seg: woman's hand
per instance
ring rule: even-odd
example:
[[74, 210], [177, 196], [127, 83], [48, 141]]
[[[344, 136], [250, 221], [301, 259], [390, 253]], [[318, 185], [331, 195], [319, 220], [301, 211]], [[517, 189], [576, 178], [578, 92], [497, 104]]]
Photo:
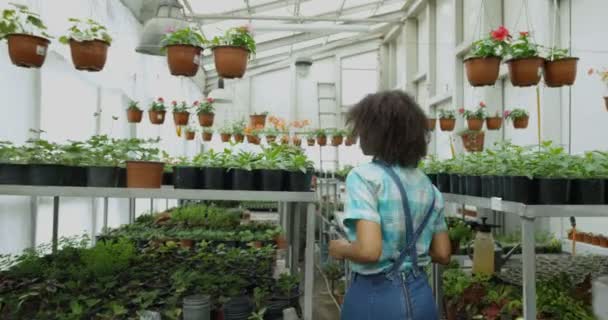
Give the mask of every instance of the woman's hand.
[[345, 254], [346, 250], [350, 245], [349, 241], [342, 239], [338, 239], [340, 240], [334, 240], [330, 241], [329, 248], [329, 253], [333, 258], [341, 260], [345, 258]]

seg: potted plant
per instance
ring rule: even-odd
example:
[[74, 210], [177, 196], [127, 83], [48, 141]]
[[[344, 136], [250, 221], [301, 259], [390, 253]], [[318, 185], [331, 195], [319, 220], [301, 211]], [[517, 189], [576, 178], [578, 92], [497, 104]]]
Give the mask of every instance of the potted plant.
[[311, 132], [307, 134], [307, 145], [310, 146], [314, 146], [316, 141], [316, 134], [315, 132]]
[[240, 151], [237, 155], [233, 156], [227, 164], [228, 168], [231, 173], [232, 181], [232, 190], [255, 190], [254, 183], [253, 167], [255, 163], [259, 160], [258, 156], [250, 152]]
[[203, 141], [207, 142], [211, 141], [213, 137], [214, 131], [213, 129], [208, 127], [204, 127], [202, 137]]
[[127, 110], [127, 119], [129, 123], [140, 123], [142, 119], [143, 113], [142, 109], [140, 108], [139, 107], [139, 102], [135, 101], [130, 101]]
[[455, 219], [450, 223], [448, 232], [451, 245], [452, 254], [460, 254], [460, 248], [461, 244], [467, 244], [471, 240], [473, 233], [470, 227], [463, 221], [459, 219]]
[[296, 134], [295, 133], [292, 137], [292, 142], [294, 146], [300, 147], [302, 144], [302, 140], [300, 136]]
[[229, 126], [225, 126], [220, 129], [219, 130], [220, 135], [222, 143], [226, 143], [230, 142], [232, 136], [233, 130], [233, 128]]
[[591, 205], [600, 205], [606, 202], [605, 180], [608, 175], [608, 169], [604, 165], [608, 159], [603, 153], [587, 152], [582, 156], [575, 156], [572, 162], [573, 168], [572, 168], [575, 177], [572, 181], [572, 204]]
[[157, 100], [152, 102], [148, 111], [149, 118], [151, 123], [157, 125], [163, 124], [165, 120], [166, 110], [166, 108], [164, 104], [164, 100], [161, 96]]
[[440, 129], [443, 131], [453, 131], [455, 127], [456, 121], [456, 114], [454, 110], [450, 109], [440, 109], [439, 112], [439, 119]]
[[571, 193], [571, 182], [570, 178], [574, 176], [572, 158], [565, 152], [563, 147], [559, 146], [553, 146], [551, 142], [544, 142], [541, 146], [541, 150], [535, 153], [532, 159], [532, 174], [538, 181], [538, 204], [549, 205], [569, 204]]
[[323, 268], [323, 272], [329, 281], [330, 283], [330, 290], [332, 294], [335, 294], [336, 288], [336, 282], [338, 282], [344, 275], [344, 269], [340, 264], [336, 263], [327, 263]]
[[528, 127], [529, 119], [529, 114], [527, 110], [518, 108], [516, 108], [512, 110], [506, 110], [504, 113], [504, 118], [507, 120], [511, 120], [515, 129], [524, 129]]
[[26, 154], [23, 147], [18, 147], [7, 141], [0, 141], [0, 184], [7, 185], [27, 185], [29, 167], [26, 163], [27, 159]]
[[219, 190], [224, 189], [225, 185], [225, 173], [224, 166], [227, 158], [211, 149], [202, 155], [196, 162], [202, 168], [203, 184], [203, 189], [210, 189]]
[[262, 191], [279, 191], [283, 190], [284, 171], [286, 168], [286, 160], [283, 154], [285, 151], [285, 147], [281, 146], [275, 146], [263, 148], [262, 156], [259, 159], [254, 165], [259, 172], [261, 184], [260, 187]]
[[190, 141], [195, 139], [197, 130], [197, 128], [193, 126], [187, 126], [185, 129], [185, 138]]
[[87, 171], [86, 176], [87, 186], [92, 187], [117, 187], [119, 182], [119, 167], [126, 158], [126, 154], [121, 154], [120, 149], [115, 148], [116, 140], [109, 139], [107, 135], [98, 135], [92, 137], [86, 141], [84, 146], [86, 150], [85, 155], [86, 155], [84, 163]]
[[472, 283], [470, 276], [466, 275], [460, 268], [451, 268], [443, 272], [443, 285], [445, 297], [446, 314], [448, 320], [464, 319], [466, 316], [465, 310], [466, 306], [463, 296], [466, 289], [470, 287]]
[[281, 138], [281, 144], [284, 145], [288, 145], [290, 141], [289, 132], [287, 132], [283, 131]]
[[[606, 69], [600, 70], [592, 68], [588, 70], [588, 74], [590, 75], [594, 74], [594, 73], [598, 75], [603, 82], [604, 82], [607, 87], [608, 85], [608, 69]], [[604, 96], [605, 106], [608, 111], [608, 87], [605, 91]]]
[[250, 126], [253, 127], [259, 127], [264, 128], [266, 124], [266, 119], [268, 115], [268, 111], [266, 111], [259, 113], [255, 113], [251, 115], [250, 116]]
[[[199, 167], [193, 163], [195, 161], [190, 161], [185, 157], [176, 159], [178, 160], [173, 162], [173, 182], [174, 188], [179, 189], [197, 189], [201, 187], [201, 171]], [[176, 215], [173, 215], [173, 218], [176, 218]]]
[[267, 128], [264, 132], [265, 138], [267, 143], [270, 144], [274, 143], [276, 142], [276, 138], [279, 133], [279, 130], [274, 127], [270, 127], [272, 128]]
[[244, 141], [244, 137], [246, 126], [245, 120], [241, 120], [235, 122], [232, 127], [233, 131], [234, 139], [236, 143], [241, 143]]
[[506, 63], [508, 64], [510, 80], [513, 86], [524, 87], [536, 85], [540, 82], [541, 74], [541, 70], [545, 60], [539, 56], [538, 45], [531, 42], [529, 32], [520, 32], [519, 38], [511, 42], [508, 50], [510, 58]]
[[172, 105], [174, 124], [177, 126], [184, 126], [188, 125], [190, 112], [188, 112], [189, 108], [186, 103], [187, 102], [183, 101], [179, 104], [176, 100], [172, 101]]
[[502, 126], [503, 119], [498, 111], [492, 116], [488, 116], [486, 119], [486, 126], [488, 130], [499, 130]]
[[289, 173], [289, 191], [306, 192], [310, 191], [311, 187], [312, 174], [314, 170], [314, 163], [308, 159], [308, 157], [304, 153], [300, 152], [298, 153], [290, 154], [286, 162]]
[[271, 319], [281, 318], [283, 310], [297, 305], [300, 294], [299, 289], [299, 280], [297, 276], [284, 273], [280, 275], [272, 292], [271, 296], [268, 301], [267, 314]]
[[339, 146], [343, 143], [344, 139], [345, 134], [346, 136], [346, 130], [340, 129], [336, 129], [332, 131], [332, 141], [331, 139], [332, 146], [336, 146], [335, 147]]
[[436, 127], [437, 120], [438, 119], [434, 118], [427, 117], [427, 130], [432, 131], [434, 131]]
[[248, 127], [245, 129], [245, 133], [247, 140], [247, 142], [251, 144], [259, 145], [261, 141], [260, 140], [259, 134], [262, 129], [263, 128], [258, 128]]
[[255, 307], [254, 312], [246, 320], [264, 320], [265, 318], [266, 309], [265, 304], [269, 294], [264, 288], [256, 287], [253, 292], [253, 299]]
[[77, 70], [83, 70], [91, 72], [96, 72], [100, 71], [104, 68], [107, 58], [108, 49], [112, 42], [112, 38], [108, 33], [106, 27], [91, 19], [83, 21], [75, 18], [70, 18], [69, 22], [73, 23], [69, 30], [67, 35], [59, 38], [59, 42], [70, 46], [72, 59], [74, 65]]
[[122, 140], [120, 143], [115, 143], [115, 147], [123, 154], [129, 155], [129, 160], [126, 161], [127, 169], [127, 188], [160, 188], [162, 184], [163, 179], [164, 163], [159, 161], [159, 149], [154, 146], [160, 139], [143, 140], [134, 138]]
[[256, 44], [249, 25], [228, 29], [222, 37], [215, 37], [212, 41], [215, 66], [219, 76], [223, 78], [233, 79], [234, 78], [242, 78], [245, 73], [248, 59], [256, 53]]
[[467, 120], [467, 124], [470, 131], [478, 131], [482, 129], [484, 121], [487, 116], [486, 110], [485, 109], [486, 105], [483, 101], [479, 103], [478, 108], [474, 111], [467, 110], [464, 108], [459, 108], [459, 112], [463, 117], [463, 118]]
[[31, 12], [27, 6], [15, 4], [11, 4], [15, 9], [4, 9], [0, 21], [0, 40], [6, 39], [8, 44], [9, 57], [14, 65], [28, 68], [40, 68], [44, 63], [51, 37], [45, 31], [47, 28], [42, 21], [37, 13]]
[[358, 142], [358, 138], [355, 132], [354, 133], [352, 129], [349, 129], [347, 132], [346, 136], [345, 145], [347, 146], [351, 146], [357, 143]]
[[203, 45], [207, 42], [203, 35], [199, 32], [190, 27], [182, 29], [168, 32], [161, 41], [161, 45], [166, 49], [168, 63], [171, 74], [175, 76], [183, 76], [192, 77], [196, 75], [200, 67], [200, 63], [201, 53], [203, 49]]
[[549, 87], [554, 87], [569, 86], [573, 85], [576, 79], [577, 70], [577, 66], [579, 58], [568, 56], [569, 49], [550, 48], [547, 58], [544, 65], [544, 78], [545, 84]]
[[48, 185], [59, 186], [63, 185], [64, 177], [64, 172], [65, 166], [60, 164], [60, 152], [59, 145], [42, 139], [36, 139], [34, 140], [28, 140], [26, 145], [23, 148], [23, 154], [28, 165], [28, 176], [27, 181], [29, 185], [36, 185], [41, 186]]
[[196, 100], [193, 105], [197, 110], [197, 114], [199, 118], [199, 124], [203, 127], [209, 127], [213, 126], [214, 122], [214, 113], [215, 109], [214, 105], [215, 101], [213, 98], [209, 97], [201, 103]]
[[464, 61], [467, 78], [470, 84], [475, 87], [480, 86], [494, 85], [499, 75], [500, 63], [506, 52], [508, 46], [507, 42], [510, 37], [509, 32], [503, 25], [498, 28], [490, 32], [489, 36], [474, 42], [471, 50], [468, 56]]
[[322, 147], [327, 145], [327, 130], [325, 129], [317, 129], [315, 132], [316, 140], [318, 145]]
[[483, 151], [484, 147], [484, 141], [485, 135], [483, 131], [465, 130], [459, 133], [460, 138], [461, 137], [465, 150], [472, 152], [478, 152]]

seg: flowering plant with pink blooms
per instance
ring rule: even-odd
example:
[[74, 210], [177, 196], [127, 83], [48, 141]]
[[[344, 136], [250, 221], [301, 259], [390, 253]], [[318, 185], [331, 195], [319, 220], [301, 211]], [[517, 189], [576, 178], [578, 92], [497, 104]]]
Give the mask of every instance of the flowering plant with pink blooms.
[[215, 110], [214, 103], [215, 103], [215, 99], [214, 99], [210, 97], [207, 98], [201, 102], [196, 100], [193, 104], [193, 108], [194, 106], [197, 110], [197, 114], [213, 114]]
[[483, 58], [496, 57], [501, 58], [505, 56], [507, 52], [508, 44], [509, 39], [510, 40], [511, 36], [508, 29], [503, 26], [501, 26], [495, 30], [492, 30], [487, 37], [476, 41], [473, 44], [469, 56], [471, 58]]
[[529, 117], [529, 114], [527, 110], [518, 108], [516, 108], [512, 110], [505, 110], [504, 113], [504, 118], [508, 120], [515, 120]]
[[172, 100], [172, 106], [173, 112], [179, 113], [188, 112], [190, 108], [185, 101], [183, 101], [179, 103], [178, 102], [174, 100], [173, 102]]
[[518, 39], [510, 42], [508, 50], [509, 56], [513, 59], [517, 59], [530, 58], [539, 56], [539, 46], [531, 41], [529, 32], [520, 32]]
[[255, 55], [256, 51], [256, 43], [254, 39], [251, 25], [246, 25], [229, 29], [225, 32], [224, 36], [217, 36], [212, 39], [211, 44], [215, 46], [235, 46], [242, 47], [248, 50], [251, 55]]
[[461, 116], [466, 119], [483, 119], [487, 118], [486, 105], [483, 101], [481, 102], [480, 102], [477, 109], [473, 111], [472, 110], [468, 110], [464, 108], [460, 108], [458, 111]]
[[162, 111], [166, 111], [166, 108], [164, 99], [161, 96], [151, 103], [149, 110], [154, 111], [158, 111], [156, 112]]
[[588, 74], [590, 75], [594, 75], [594, 74], [598, 75], [603, 82], [607, 85], [608, 85], [608, 68], [604, 68], [603, 70], [595, 69], [592, 68], [588, 70]]

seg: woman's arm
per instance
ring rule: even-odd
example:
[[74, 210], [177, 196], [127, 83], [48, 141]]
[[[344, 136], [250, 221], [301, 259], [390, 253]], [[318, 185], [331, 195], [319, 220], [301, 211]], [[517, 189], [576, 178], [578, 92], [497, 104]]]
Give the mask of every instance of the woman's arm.
[[339, 259], [345, 259], [359, 263], [375, 263], [379, 261], [382, 253], [382, 239], [381, 228], [379, 224], [374, 222], [363, 220], [356, 220], [356, 241], [350, 243], [345, 240], [334, 240], [330, 242], [329, 251], [332, 257]]
[[429, 254], [433, 262], [445, 265], [449, 264], [451, 259], [451, 246], [448, 234], [447, 232], [440, 232], [435, 234], [434, 234], [429, 251]]

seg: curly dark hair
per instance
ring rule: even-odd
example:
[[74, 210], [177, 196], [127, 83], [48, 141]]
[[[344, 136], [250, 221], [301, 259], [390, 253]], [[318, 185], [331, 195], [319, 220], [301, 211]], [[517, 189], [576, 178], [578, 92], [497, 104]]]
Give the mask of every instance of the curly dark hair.
[[429, 131], [427, 127], [427, 116], [411, 96], [402, 91], [392, 90], [368, 95], [350, 110], [346, 117], [346, 124], [352, 127], [353, 133], [361, 137], [361, 147], [366, 155], [370, 155], [391, 165], [399, 165], [405, 167], [416, 167], [421, 159], [426, 155], [429, 136]]

